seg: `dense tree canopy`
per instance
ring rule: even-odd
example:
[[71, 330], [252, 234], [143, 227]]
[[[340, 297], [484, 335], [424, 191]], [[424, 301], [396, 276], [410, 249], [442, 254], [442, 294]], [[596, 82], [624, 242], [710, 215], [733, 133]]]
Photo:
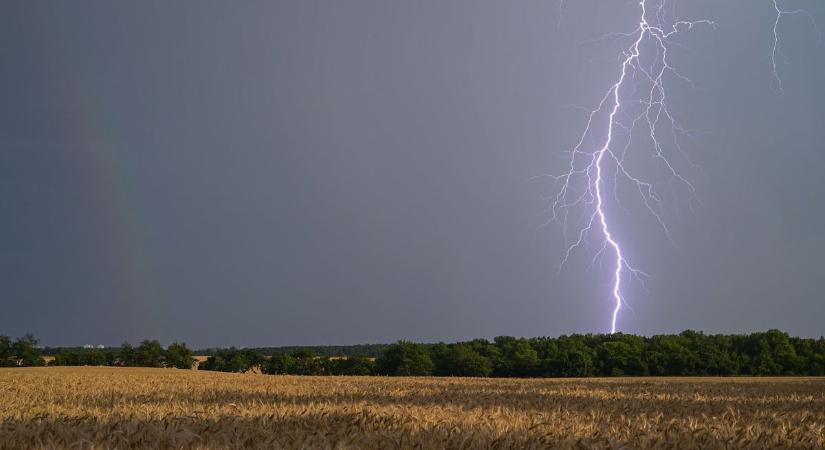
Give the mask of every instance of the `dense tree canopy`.
[[157, 340], [145, 340], [136, 348], [125, 341], [120, 348], [88, 348], [70, 347], [53, 349], [54, 360], [49, 364], [57, 366], [112, 366], [135, 367], [164, 367], [184, 369], [191, 369], [195, 361], [192, 350], [186, 347], [184, 343], [172, 343], [165, 350]]
[[12, 348], [12, 341], [8, 336], [4, 336], [0, 335], [0, 367], [16, 366], [16, 358], [14, 358], [14, 354]]
[[206, 370], [228, 372], [246, 372], [256, 368], [260, 368], [264, 360], [263, 356], [251, 349], [238, 349], [234, 348], [219, 350], [205, 361], [199, 364], [198, 368], [201, 370]]
[[430, 353], [425, 345], [404, 341], [400, 341], [396, 344], [389, 346], [377, 360], [377, 368], [378, 374], [385, 375], [408, 376], [421, 376], [432, 375], [434, 370], [434, 365], [431, 358]]
[[45, 364], [41, 351], [38, 346], [38, 340], [30, 334], [26, 334], [12, 342], [8, 336], [0, 335], [0, 367], [29, 366], [41, 366]]
[[[258, 354], [266, 356], [271, 356], [285, 354], [290, 354], [301, 351], [306, 350], [310, 351], [319, 357], [338, 357], [363, 356], [371, 358], [376, 358], [380, 356], [388, 346], [388, 344], [359, 344], [355, 345], [306, 346], [261, 347], [246, 348]], [[226, 348], [208, 348], [195, 350], [198, 355], [213, 356]]]
[[[625, 334], [563, 336], [556, 338], [518, 338], [502, 336], [490, 341], [483, 339], [451, 344], [421, 344], [404, 341], [382, 346], [378, 358], [354, 354], [331, 357], [329, 349], [316, 353], [317, 346], [264, 354], [258, 349], [217, 349], [199, 365], [199, 369], [233, 372], [256, 370], [269, 374], [314, 375], [348, 375], [520, 377], [657, 376], [717, 376], [740, 375], [766, 376], [795, 375], [825, 376], [825, 338], [813, 339], [796, 338], [777, 330], [743, 335], [706, 335], [700, 332], [686, 331], [677, 335], [636, 336]], [[53, 365], [105, 365], [192, 368], [194, 357], [185, 344], [173, 343], [165, 350], [158, 341], [145, 340], [136, 349], [126, 342], [119, 348], [97, 349], [62, 348], [50, 349], [55, 356]], [[0, 366], [43, 365], [36, 338], [27, 335], [12, 341], [9, 337], [0, 335]]]
[[195, 361], [192, 350], [186, 347], [186, 343], [180, 343], [174, 342], [167, 347], [164, 356], [164, 365], [167, 367], [171, 367], [181, 369], [191, 369]]

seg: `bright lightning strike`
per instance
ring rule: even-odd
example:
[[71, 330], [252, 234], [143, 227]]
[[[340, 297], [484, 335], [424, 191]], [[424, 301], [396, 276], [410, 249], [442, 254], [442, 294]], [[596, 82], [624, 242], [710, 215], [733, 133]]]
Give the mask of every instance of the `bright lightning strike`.
[[[627, 260], [606, 213], [606, 189], [611, 188], [613, 197], [618, 205], [618, 185], [620, 177], [635, 186], [647, 209], [670, 238], [670, 234], [662, 215], [662, 198], [653, 182], [635, 175], [625, 161], [636, 126], [642, 126], [653, 157], [667, 173], [668, 183], [677, 182], [685, 186], [693, 197], [694, 187], [680, 172], [672, 161], [672, 150], [677, 150], [679, 157], [690, 163], [680, 146], [677, 137], [683, 135], [690, 136], [690, 132], [680, 125], [668, 105], [666, 83], [676, 81], [694, 84], [670, 64], [668, 54], [675, 36], [699, 26], [715, 26], [711, 20], [672, 21], [666, 26], [667, 0], [660, 0], [656, 6], [650, 8], [648, 0], [639, 0], [639, 24], [630, 33], [612, 33], [601, 38], [612, 37], [630, 40], [617, 59], [617, 77], [607, 90], [596, 108], [588, 111], [588, 121], [578, 141], [571, 151], [568, 171], [561, 175], [546, 175], [554, 180], [555, 187], [554, 194], [549, 197], [551, 221], [560, 222], [566, 229], [569, 214], [573, 208], [583, 208], [587, 211], [582, 225], [576, 234], [577, 238], [566, 250], [561, 267], [566, 263], [571, 254], [595, 234], [599, 236], [600, 247], [593, 260], [608, 254], [612, 256], [613, 272], [611, 295], [614, 304], [611, 315], [610, 332], [616, 333], [618, 316], [625, 302], [622, 289], [627, 273], [643, 284], [645, 273], [633, 267]], [[659, 133], [663, 125], [669, 127], [673, 142], [666, 144]], [[604, 139], [600, 145], [592, 145], [588, 140]], [[612, 187], [608, 185], [610, 172], [613, 176]], [[603, 130], [600, 139], [598, 129]], [[624, 145], [620, 145], [620, 139], [624, 139]]]
[[[586, 109], [588, 118], [579, 139], [571, 150], [568, 170], [561, 175], [542, 175], [553, 180], [555, 190], [549, 197], [549, 222], [559, 222], [566, 231], [572, 210], [585, 211], [573, 243], [567, 246], [560, 268], [566, 264], [572, 253], [593, 239], [600, 244], [592, 262], [609, 254], [612, 260], [612, 287], [610, 293], [613, 304], [609, 332], [616, 333], [619, 314], [626, 302], [622, 290], [628, 275], [644, 285], [645, 273], [633, 267], [628, 261], [607, 214], [608, 197], [604, 191], [612, 192], [613, 203], [620, 207], [618, 192], [619, 181], [627, 182], [638, 192], [647, 210], [670, 238], [670, 232], [663, 217], [663, 199], [660, 191], [661, 181], [636, 175], [625, 161], [632, 143], [637, 147], [648, 148], [650, 155], [664, 171], [666, 187], [677, 183], [685, 187], [690, 194], [691, 201], [695, 200], [695, 189], [678, 168], [683, 162], [695, 167], [679, 144], [679, 137], [692, 137], [692, 132], [681, 126], [669, 106], [666, 86], [676, 81], [695, 87], [693, 82], [670, 63], [669, 54], [671, 47], [678, 46], [675, 37], [700, 26], [715, 27], [715, 22], [705, 19], [688, 21], [672, 19], [673, 3], [666, 0], [639, 0], [639, 23], [632, 32], [612, 33], [588, 42], [600, 41], [609, 37], [628, 40], [617, 59], [616, 77], [594, 109]], [[801, 16], [809, 19], [822, 42], [823, 35], [810, 12], [799, 9], [782, 9], [779, 0], [770, 0], [776, 13], [773, 29], [773, 47], [771, 53], [774, 85], [783, 90], [777, 59], [781, 56], [780, 24], [786, 16]], [[634, 136], [638, 127], [643, 135], [643, 142]], [[564, 4], [561, 0], [559, 6], [561, 12]]]

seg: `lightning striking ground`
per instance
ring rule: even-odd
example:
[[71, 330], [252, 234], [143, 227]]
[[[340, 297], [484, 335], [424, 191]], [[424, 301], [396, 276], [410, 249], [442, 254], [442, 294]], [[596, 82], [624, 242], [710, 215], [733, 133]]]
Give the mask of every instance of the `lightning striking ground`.
[[[609, 169], [613, 175], [613, 196], [618, 204], [617, 190], [620, 177], [631, 183], [639, 193], [645, 206], [670, 238], [670, 233], [662, 215], [662, 199], [654, 183], [633, 174], [625, 159], [637, 126], [644, 126], [652, 157], [661, 163], [671, 182], [675, 181], [685, 186], [693, 197], [695, 190], [693, 186], [680, 172], [668, 152], [675, 149], [680, 157], [690, 162], [678, 142], [677, 135], [691, 136], [691, 132], [679, 124], [667, 102], [666, 81], [676, 80], [693, 85], [692, 81], [676, 70], [669, 62], [668, 53], [676, 35], [693, 29], [698, 26], [715, 26], [714, 22], [706, 19], [690, 21], [675, 20], [666, 25], [667, 0], [662, 0], [651, 9], [648, 0], [639, 0], [639, 24], [630, 33], [611, 33], [594, 41], [610, 37], [630, 39], [630, 44], [619, 54], [617, 77], [602, 97], [596, 108], [589, 110], [587, 123], [578, 141], [572, 149], [568, 172], [561, 175], [545, 175], [553, 179], [556, 187], [555, 194], [551, 195], [550, 220], [562, 223], [565, 228], [572, 208], [584, 207], [588, 211], [585, 222], [577, 233], [577, 238], [567, 249], [559, 267], [564, 266], [571, 254], [596, 232], [600, 237], [601, 246], [594, 257], [594, 262], [608, 253], [612, 255], [613, 273], [611, 295], [613, 303], [610, 326], [611, 333], [616, 333], [618, 316], [625, 303], [622, 289], [626, 273], [642, 283], [647, 275], [630, 264], [607, 216], [605, 191]], [[605, 115], [603, 143], [592, 150], [587, 149], [588, 139], [599, 139], [597, 130], [601, 116]], [[667, 146], [659, 134], [661, 124], [669, 125], [673, 141]], [[619, 133], [626, 140], [623, 146], [619, 146]], [[640, 83], [648, 85], [639, 92]], [[624, 92], [633, 87], [632, 93]]]
[[[616, 77], [594, 109], [584, 108], [589, 114], [583, 132], [571, 150], [568, 170], [560, 175], [541, 175], [553, 180], [554, 192], [546, 199], [550, 202], [548, 223], [557, 221], [566, 231], [569, 217], [573, 209], [584, 211], [575, 239], [566, 249], [560, 265], [560, 271], [575, 251], [594, 238], [600, 245], [590, 265], [609, 254], [612, 261], [610, 332], [616, 333], [619, 313], [626, 304], [622, 289], [626, 282], [636, 279], [644, 288], [644, 278], [649, 276], [629, 263], [613, 225], [607, 214], [608, 197], [604, 190], [611, 190], [614, 204], [620, 207], [618, 192], [620, 180], [635, 188], [647, 210], [672, 242], [671, 234], [663, 216], [663, 200], [660, 190], [662, 184], [669, 186], [678, 183], [687, 189], [691, 202], [696, 201], [695, 188], [679, 168], [685, 165], [696, 168], [680, 144], [680, 137], [693, 137], [694, 133], [680, 124], [669, 105], [666, 84], [683, 83], [695, 88], [693, 81], [676, 69], [669, 59], [670, 47], [681, 46], [673, 38], [698, 27], [717, 27], [710, 19], [678, 20], [674, 17], [675, 3], [664, 0], [638, 0], [638, 23], [632, 32], [612, 33], [586, 42], [597, 42], [609, 38], [624, 39], [628, 42], [618, 55]], [[822, 44], [823, 36], [812, 14], [802, 9], [782, 9], [779, 0], [770, 0], [776, 13], [773, 29], [773, 45], [771, 53], [772, 83], [779, 91], [783, 88], [776, 58], [781, 57], [780, 23], [786, 16], [801, 16], [809, 19]], [[634, 152], [644, 148], [664, 172], [666, 182], [656, 181], [655, 174], [646, 179], [636, 175], [627, 163], [628, 151], [635, 142]], [[635, 135], [642, 133], [642, 143]], [[564, 3], [559, 4], [560, 13]]]

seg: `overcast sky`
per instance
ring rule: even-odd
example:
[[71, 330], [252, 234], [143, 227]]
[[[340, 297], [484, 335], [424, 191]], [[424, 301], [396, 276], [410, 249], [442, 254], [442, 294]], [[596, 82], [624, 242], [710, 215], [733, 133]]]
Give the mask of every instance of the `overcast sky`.
[[[0, 19], [0, 334], [35, 333], [45, 345], [116, 344], [148, 337], [200, 346], [235, 345], [342, 344], [399, 340], [446, 341], [501, 335], [532, 336], [610, 330], [609, 266], [587, 266], [593, 251], [579, 253], [559, 272], [566, 235], [559, 225], [541, 226], [548, 186], [530, 177], [561, 171], [587, 117], [578, 106], [594, 107], [616, 76], [619, 41], [580, 42], [612, 31], [629, 32], [639, 23], [636, 1], [610, 0], [540, 1], [449, 0], [391, 1], [384, 0], [115, 2], [96, 0], [84, 2], [16, 2], [6, 4]], [[773, 6], [769, 0], [692, 1], [676, 4], [679, 17], [716, 19], [719, 27], [698, 29], [680, 39], [670, 58], [699, 88], [674, 83], [669, 99], [685, 127], [702, 131], [682, 146], [701, 169], [685, 168], [697, 191], [695, 203], [678, 187], [663, 191], [673, 243], [647, 214], [610, 207], [615, 232], [635, 265], [650, 274], [646, 291], [629, 285], [618, 329], [643, 334], [678, 332], [687, 328], [726, 333], [779, 328], [803, 337], [825, 335], [822, 256], [825, 252], [825, 46], [806, 17], [787, 15], [779, 25], [784, 57], [778, 59], [784, 90], [772, 89]], [[804, 7], [825, 26], [825, 1], [786, 1], [787, 8]]]

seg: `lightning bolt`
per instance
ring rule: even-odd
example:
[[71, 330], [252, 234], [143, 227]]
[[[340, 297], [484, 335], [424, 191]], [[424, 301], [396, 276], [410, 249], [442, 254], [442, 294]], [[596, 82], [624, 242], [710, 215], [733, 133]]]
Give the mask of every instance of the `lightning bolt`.
[[[678, 183], [688, 190], [691, 202], [696, 201], [695, 188], [678, 168], [685, 164], [698, 169], [680, 145], [680, 137], [693, 137], [695, 132], [685, 128], [678, 122], [668, 101], [666, 83], [679, 82], [695, 88], [695, 84], [672, 65], [669, 59], [670, 48], [681, 45], [675, 40], [676, 36], [700, 27], [716, 27], [715, 21], [704, 19], [687, 21], [674, 19], [675, 3], [664, 0], [638, 0], [638, 24], [631, 32], [611, 33], [582, 43], [591, 43], [611, 38], [627, 41], [616, 59], [616, 77], [605, 92], [595, 108], [584, 108], [588, 118], [579, 139], [569, 152], [570, 156], [568, 170], [560, 175], [545, 174], [533, 178], [547, 177], [553, 181], [553, 193], [547, 197], [549, 218], [543, 225], [555, 222], [561, 225], [566, 234], [569, 216], [574, 209], [584, 212], [574, 241], [568, 245], [558, 269], [563, 268], [572, 254], [590, 240], [595, 240], [600, 244], [590, 265], [609, 254], [612, 261], [612, 285], [610, 296], [613, 303], [609, 332], [616, 333], [619, 313], [626, 304], [622, 289], [629, 277], [644, 286], [644, 279], [650, 276], [629, 263], [607, 214], [608, 199], [604, 190], [611, 190], [614, 203], [621, 207], [617, 193], [620, 180], [635, 188], [647, 210], [672, 242], [671, 234], [663, 217], [663, 199], [660, 193], [662, 183], [636, 175], [625, 161], [639, 127], [645, 141], [637, 143], [636, 148], [647, 148], [651, 157], [658, 162], [667, 179], [666, 187]], [[781, 57], [780, 23], [786, 16], [801, 16], [809, 18], [822, 43], [823, 36], [812, 15], [802, 9], [783, 9], [777, 0], [771, 0], [776, 13], [773, 29], [773, 46], [771, 54], [774, 85], [783, 90], [776, 58]], [[662, 135], [663, 128], [669, 128], [670, 138], [667, 143]], [[562, 0], [559, 4], [560, 14], [564, 6]]]
[[[618, 316], [625, 303], [622, 289], [626, 273], [643, 284], [648, 275], [630, 264], [606, 214], [606, 187], [609, 170], [613, 175], [612, 190], [614, 199], [618, 205], [617, 189], [620, 177], [635, 187], [647, 208], [670, 239], [670, 233], [662, 215], [662, 199], [654, 183], [635, 175], [625, 163], [632, 136], [637, 126], [644, 126], [652, 157], [661, 163], [669, 178], [668, 184], [674, 181], [685, 185], [694, 199], [695, 188], [680, 172], [667, 153], [674, 148], [689, 163], [676, 138], [679, 134], [690, 136], [691, 132], [680, 125], [667, 102], [666, 80], [677, 80], [693, 86], [693, 82], [675, 69], [668, 59], [668, 53], [676, 35], [693, 29], [698, 26], [715, 26], [714, 22], [706, 19], [690, 21], [672, 21], [667, 25], [667, 0], [661, 0], [651, 9], [648, 0], [639, 0], [639, 22], [633, 31], [626, 33], [612, 33], [587, 42], [594, 42], [610, 37], [630, 40], [617, 57], [617, 76], [594, 109], [588, 109], [588, 119], [577, 143], [572, 147], [568, 171], [561, 175], [542, 175], [554, 179], [555, 193], [546, 199], [551, 201], [549, 222], [560, 222], [566, 230], [571, 209], [581, 207], [588, 211], [583, 225], [576, 234], [578, 238], [567, 247], [559, 268], [564, 267], [572, 253], [594, 234], [599, 234], [601, 246], [594, 256], [593, 262], [609, 253], [612, 257], [613, 273], [611, 296], [614, 304], [611, 315], [610, 332], [616, 333]], [[598, 139], [596, 130], [605, 114], [603, 142], [588, 151], [588, 140]], [[669, 146], [658, 135], [661, 124], [669, 125], [674, 140]], [[624, 146], [619, 146], [620, 133], [625, 139]]]
[[814, 30], [818, 36], [818, 44], [823, 43], [823, 34], [818, 25], [813, 15], [808, 11], [801, 9], [783, 9], [779, 4], [779, 0], [771, 0], [775, 11], [775, 21], [773, 25], [773, 45], [771, 55], [771, 61], [773, 72], [773, 86], [777, 87], [779, 91], [783, 91], [782, 79], [779, 74], [777, 61], [777, 57], [784, 57], [781, 52], [781, 40], [779, 30], [780, 23], [785, 16], [800, 16], [808, 18]]

